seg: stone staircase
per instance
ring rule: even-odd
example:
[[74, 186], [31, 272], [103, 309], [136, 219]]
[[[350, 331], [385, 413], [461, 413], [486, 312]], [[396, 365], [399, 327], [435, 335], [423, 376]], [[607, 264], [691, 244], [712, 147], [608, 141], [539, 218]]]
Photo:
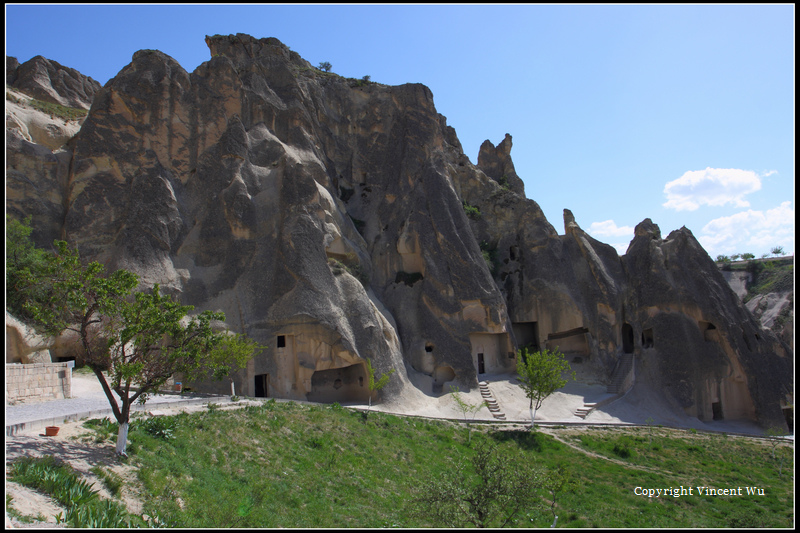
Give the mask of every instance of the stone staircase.
[[614, 395], [599, 402], [593, 403], [586, 403], [575, 411], [574, 415], [584, 420], [595, 408], [608, 404], [622, 397], [630, 388], [633, 382], [632, 372], [634, 363], [633, 354], [623, 354], [620, 358], [612, 374], [612, 378], [607, 388], [607, 392]]
[[495, 419], [502, 420], [506, 420], [505, 415], [500, 408], [496, 400], [492, 394], [486, 381], [481, 381], [479, 384], [479, 388], [483, 399], [486, 403], [487, 407]]
[[584, 419], [596, 408], [597, 404], [595, 403], [585, 403], [583, 407], [578, 408], [575, 413], [575, 416], [580, 417], [578, 418]]
[[613, 373], [612, 378], [607, 390], [609, 393], [616, 394], [624, 394], [628, 390], [623, 390], [624, 384], [629, 377], [630, 374], [633, 369], [633, 354], [623, 354], [620, 358], [618, 363]]

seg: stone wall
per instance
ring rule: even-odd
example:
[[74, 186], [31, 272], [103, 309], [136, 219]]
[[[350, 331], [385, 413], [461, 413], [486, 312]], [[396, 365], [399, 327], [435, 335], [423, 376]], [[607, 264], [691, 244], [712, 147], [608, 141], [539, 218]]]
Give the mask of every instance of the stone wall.
[[12, 364], [6, 364], [6, 402], [10, 403], [21, 400], [40, 399], [62, 399], [71, 397], [72, 368], [73, 362], [58, 363]]

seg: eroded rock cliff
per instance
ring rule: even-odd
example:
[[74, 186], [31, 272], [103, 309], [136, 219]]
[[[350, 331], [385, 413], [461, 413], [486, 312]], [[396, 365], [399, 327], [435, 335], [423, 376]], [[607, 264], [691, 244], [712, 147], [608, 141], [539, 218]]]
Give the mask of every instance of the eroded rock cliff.
[[[510, 157], [510, 135], [497, 146], [485, 142], [474, 166], [464, 154], [455, 132], [435, 110], [431, 90], [420, 84], [393, 86], [348, 79], [316, 69], [277, 40], [238, 35], [206, 37], [212, 58], [190, 74], [161, 51], [143, 50], [95, 95], [88, 118], [71, 144], [67, 178], [61, 183], [20, 146], [8, 144], [7, 150], [30, 164], [22, 174], [34, 184], [46, 183], [54, 206], [63, 206], [61, 233], [88, 257], [137, 272], [146, 286], [158, 283], [197, 308], [225, 311], [229, 328], [246, 333], [268, 347], [233, 379], [242, 394], [328, 401], [366, 400], [366, 359], [380, 372], [398, 370], [383, 393], [386, 398], [399, 398], [408, 386], [436, 395], [452, 383], [463, 390], [476, 386], [479, 374], [513, 371], [518, 346], [555, 347], [609, 379], [625, 353], [636, 359], [637, 375], [667, 393], [686, 413], [703, 418], [747, 418], [771, 425], [784, 421], [781, 408], [792, 389], [792, 349], [756, 325], [690, 232], [682, 228], [665, 239], [650, 220], [640, 224], [626, 256], [588, 236], [565, 209], [565, 235], [559, 235], [533, 200], [527, 199]], [[22, 214], [31, 208], [21, 199], [14, 207]]]

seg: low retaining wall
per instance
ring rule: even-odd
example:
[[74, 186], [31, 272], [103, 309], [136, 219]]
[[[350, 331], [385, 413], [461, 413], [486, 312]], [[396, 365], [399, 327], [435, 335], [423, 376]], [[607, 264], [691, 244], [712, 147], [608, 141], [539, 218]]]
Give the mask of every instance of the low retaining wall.
[[74, 362], [66, 362], [62, 363], [7, 364], [6, 365], [6, 403], [29, 399], [62, 399], [71, 397], [72, 369]]

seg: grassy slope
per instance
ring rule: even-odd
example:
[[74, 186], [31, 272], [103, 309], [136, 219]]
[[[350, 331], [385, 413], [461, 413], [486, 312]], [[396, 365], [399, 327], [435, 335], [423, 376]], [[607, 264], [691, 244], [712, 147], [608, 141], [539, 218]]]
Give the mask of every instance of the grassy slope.
[[[184, 414], [176, 417], [175, 438], [166, 442], [140, 432], [132, 432], [129, 450], [138, 468], [148, 507], [182, 527], [425, 527], [434, 525], [412, 515], [410, 503], [421, 483], [453, 467], [451, 461], [470, 455], [478, 441], [487, 438], [510, 452], [521, 452], [533, 462], [550, 468], [564, 464], [578, 482], [577, 489], [558, 498], [559, 527], [727, 527], [737, 525], [792, 527], [793, 519], [792, 454], [785, 448], [783, 475], [780, 479], [768, 445], [751, 439], [705, 435], [659, 429], [652, 438], [646, 429], [604, 430], [554, 430], [556, 437], [542, 433], [473, 431], [471, 448], [464, 428], [445, 421], [430, 421], [373, 413], [365, 423], [360, 414], [336, 407], [267, 402], [264, 406], [231, 411]], [[683, 486], [754, 487], [764, 489], [765, 496], [697, 496], [651, 499], [633, 494], [636, 487], [655, 488]], [[530, 510], [516, 525], [520, 527], [548, 527], [553, 517], [543, 510]]]

